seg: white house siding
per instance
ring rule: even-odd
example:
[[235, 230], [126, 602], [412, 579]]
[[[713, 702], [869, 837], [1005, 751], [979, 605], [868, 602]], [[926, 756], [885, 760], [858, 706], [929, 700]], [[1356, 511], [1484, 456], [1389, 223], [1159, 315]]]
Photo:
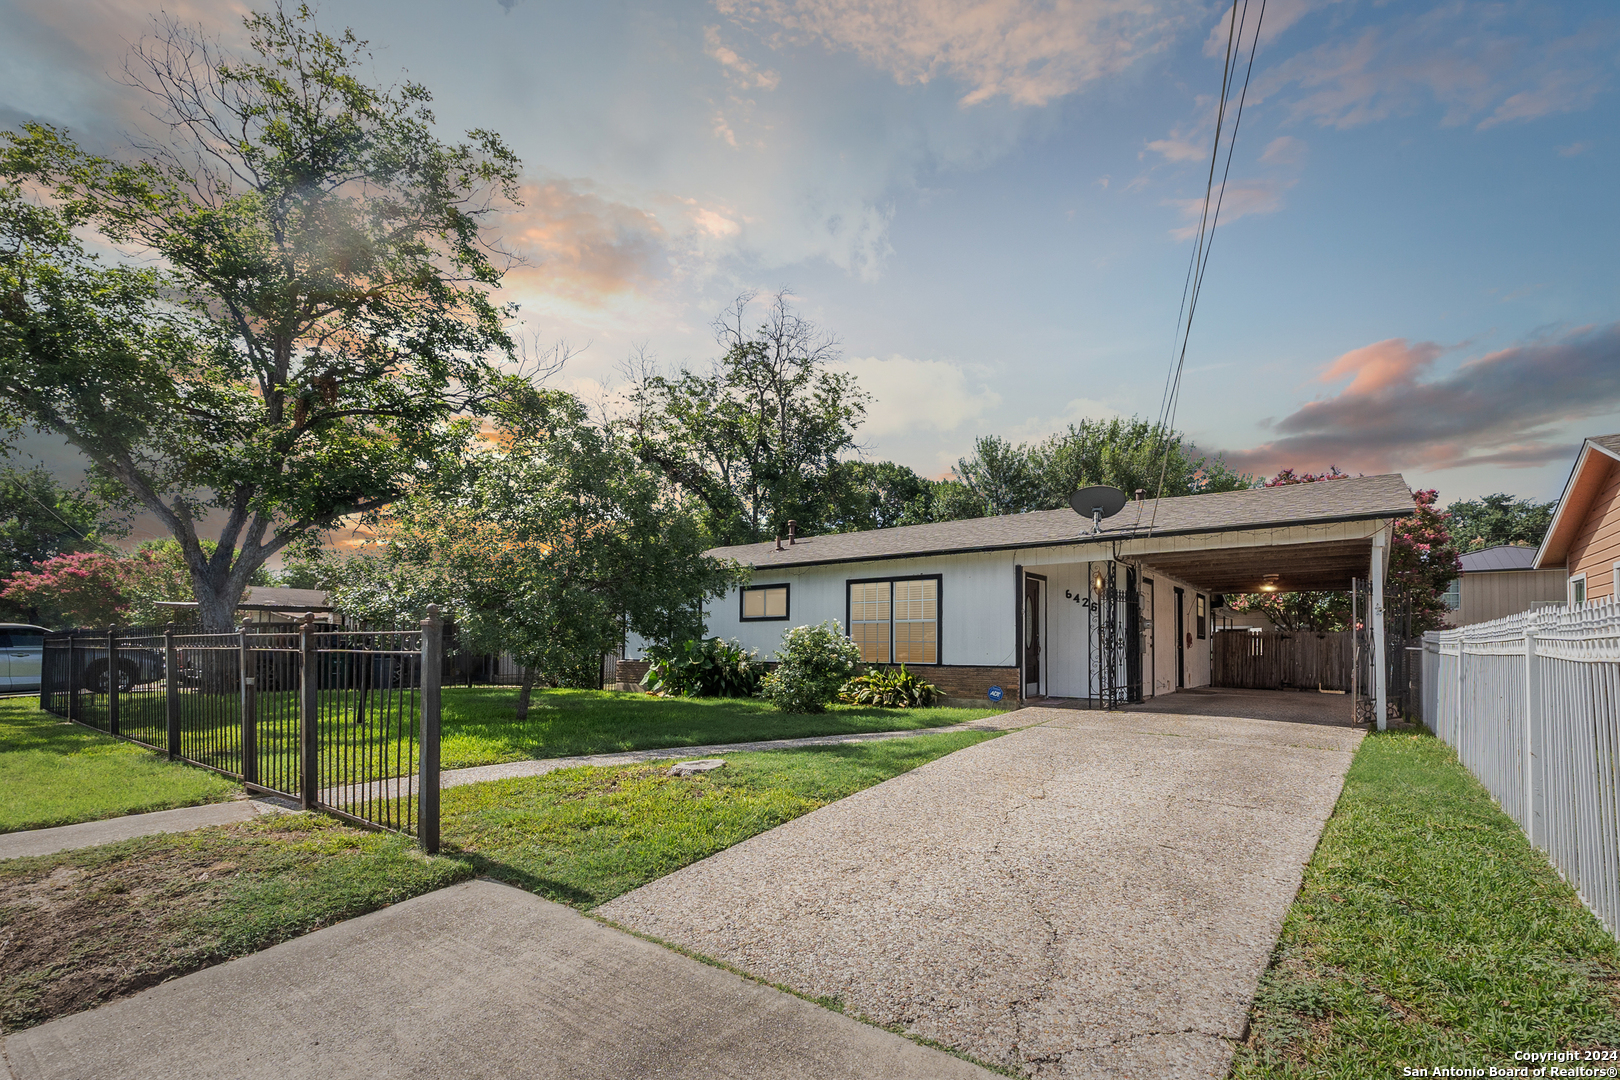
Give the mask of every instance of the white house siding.
[[705, 605], [708, 634], [734, 640], [768, 658], [778, 650], [783, 632], [792, 627], [835, 620], [847, 630], [847, 583], [853, 580], [940, 575], [939, 599], [941, 619], [939, 656], [944, 665], [996, 667], [1014, 664], [1014, 560], [1009, 553], [977, 553], [755, 571], [750, 586], [790, 585], [788, 621], [742, 621], [736, 589]]

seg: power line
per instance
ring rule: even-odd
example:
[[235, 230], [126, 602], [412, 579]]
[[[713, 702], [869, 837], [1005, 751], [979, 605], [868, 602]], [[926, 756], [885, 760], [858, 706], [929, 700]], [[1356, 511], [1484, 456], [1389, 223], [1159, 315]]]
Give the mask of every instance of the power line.
[[1251, 44], [1244, 81], [1227, 144], [1227, 155], [1218, 190], [1213, 185], [1229, 92], [1246, 25], [1248, 0], [1242, 0], [1242, 12], [1240, 17], [1238, 0], [1233, 0], [1233, 11], [1229, 26], [1228, 42], [1206, 191], [1195, 247], [1190, 260], [1188, 275], [1177, 320], [1180, 348], [1175, 354], [1161, 401], [1160, 428], [1162, 442], [1160, 475], [1149, 531], [1153, 528], [1166, 477], [1171, 433], [1179, 401], [1179, 393], [1192, 324], [1206, 271], [1227, 183], [1264, 17], [1266, 0], [1261, 0]]

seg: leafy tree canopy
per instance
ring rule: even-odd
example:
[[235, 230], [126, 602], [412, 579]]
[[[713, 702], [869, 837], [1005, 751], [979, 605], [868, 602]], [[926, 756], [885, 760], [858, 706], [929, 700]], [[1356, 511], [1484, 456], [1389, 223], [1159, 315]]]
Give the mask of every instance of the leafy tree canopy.
[[774, 295], [763, 323], [749, 329], [749, 307], [757, 294], [744, 293], [714, 325], [723, 353], [705, 374], [682, 368], [668, 375], [645, 369], [636, 372], [628, 395], [633, 412], [621, 425], [635, 453], [701, 509], [701, 522], [716, 544], [752, 543], [785, 535], [786, 522], [795, 519], [806, 533], [820, 530], [859, 509], [840, 506], [841, 456], [856, 449], [854, 432], [864, 417], [869, 396], [859, 389], [853, 376], [830, 367], [839, 354], [835, 340], [795, 313], [785, 292]]
[[122, 533], [120, 526], [103, 518], [104, 506], [86, 493], [65, 488], [41, 465], [27, 470], [9, 466], [0, 468], [0, 579], [61, 554], [99, 550], [105, 538]]
[[1539, 546], [1550, 526], [1557, 502], [1539, 502], [1515, 497], [1505, 493], [1496, 493], [1473, 500], [1458, 500], [1448, 504], [1449, 532], [1464, 549], [1470, 551], [1500, 545]]
[[1130, 495], [1140, 488], [1149, 499], [1162, 492], [1164, 498], [1253, 487], [1254, 478], [1230, 469], [1221, 457], [1202, 456], [1176, 431], [1162, 437], [1158, 426], [1142, 418], [1117, 419], [1085, 420], [1032, 445], [1015, 445], [994, 435], [976, 439], [973, 456], [960, 459], [954, 471], [957, 481], [976, 497], [979, 513], [961, 515], [1009, 514], [1065, 508], [1074, 489], [1095, 485], [1114, 486]]
[[379, 556], [356, 558], [334, 576], [334, 606], [377, 624], [414, 620], [431, 599], [446, 603], [472, 645], [511, 651], [525, 667], [527, 678], [565, 684], [586, 680], [594, 687], [601, 655], [621, 645], [626, 630], [665, 645], [701, 634], [700, 603], [742, 579], [743, 572], [702, 555], [708, 541], [696, 516], [677, 504], [655, 473], [636, 458], [620, 433], [590, 423], [582, 405], [567, 393], [537, 390], [523, 407], [509, 405], [499, 412], [499, 448], [467, 455], [464, 465], [392, 506], [384, 522]]
[[[514, 195], [519, 162], [496, 135], [477, 129], [455, 143], [437, 137], [428, 91], [418, 83], [372, 86], [368, 47], [350, 31], [325, 34], [307, 6], [246, 16], [248, 49], [239, 57], [179, 23], [165, 21], [133, 51], [127, 70], [164, 132], [111, 159], [84, 152], [63, 131], [34, 123], [0, 134], [0, 402], [13, 420], [63, 435], [89, 459], [105, 492], [158, 517], [179, 544], [205, 624], [228, 627], [241, 592], [268, 558], [294, 540], [390, 503], [422, 472], [466, 443], [464, 412], [482, 407], [502, 386], [491, 360], [511, 356], [505, 309], [490, 297], [502, 274], [482, 234], [482, 216]], [[107, 264], [77, 240], [77, 226], [141, 253], [151, 265]], [[197, 530], [209, 511], [223, 512], [217, 546], [209, 554]]]

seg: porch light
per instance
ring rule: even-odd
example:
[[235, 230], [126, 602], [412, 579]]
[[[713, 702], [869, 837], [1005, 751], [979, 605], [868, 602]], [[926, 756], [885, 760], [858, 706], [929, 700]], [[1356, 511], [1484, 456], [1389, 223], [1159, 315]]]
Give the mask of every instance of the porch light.
[[1103, 572], [1100, 569], [1094, 570], [1091, 584], [1093, 592], [1099, 596], [1103, 593], [1105, 585], [1105, 580]]
[[1276, 592], [1278, 589], [1278, 583], [1279, 575], [1275, 574], [1266, 574], [1260, 587], [1262, 592]]

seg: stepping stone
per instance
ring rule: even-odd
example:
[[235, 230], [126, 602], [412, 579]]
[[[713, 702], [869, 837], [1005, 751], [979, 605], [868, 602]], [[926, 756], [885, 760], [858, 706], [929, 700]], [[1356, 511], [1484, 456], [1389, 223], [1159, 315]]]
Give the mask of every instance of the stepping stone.
[[705, 759], [700, 760], [677, 763], [669, 768], [668, 773], [673, 776], [682, 777], [690, 776], [715, 770], [723, 767], [726, 762], [722, 759]]

